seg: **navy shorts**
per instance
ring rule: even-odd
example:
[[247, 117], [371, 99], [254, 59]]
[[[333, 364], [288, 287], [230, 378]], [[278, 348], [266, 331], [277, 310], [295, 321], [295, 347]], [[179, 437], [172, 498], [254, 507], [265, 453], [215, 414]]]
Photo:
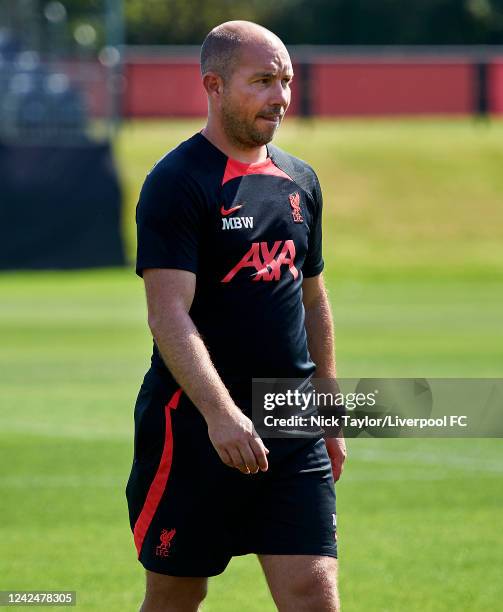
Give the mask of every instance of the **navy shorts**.
[[155, 370], [151, 369], [144, 378], [135, 407], [134, 459], [126, 490], [130, 522], [139, 561], [148, 570], [174, 576], [212, 576], [222, 573], [232, 557], [249, 553], [290, 555], [299, 554], [337, 557], [335, 492], [332, 470], [323, 438], [265, 439], [264, 444], [270, 449], [268, 471], [247, 475], [223, 464], [210, 441], [205, 420], [181, 390], [168, 382]]

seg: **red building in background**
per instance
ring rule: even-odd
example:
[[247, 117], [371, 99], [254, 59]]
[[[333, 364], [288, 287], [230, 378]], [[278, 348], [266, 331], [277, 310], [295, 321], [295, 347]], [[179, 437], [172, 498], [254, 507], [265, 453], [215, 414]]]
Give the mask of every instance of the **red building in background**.
[[[462, 115], [486, 112], [493, 114], [503, 113], [503, 50], [499, 48], [382, 48], [292, 47], [291, 51], [296, 75], [293, 84], [294, 94], [290, 113], [324, 116], [448, 115]], [[124, 101], [125, 117], [183, 117], [206, 115], [206, 96], [200, 83], [198, 47], [128, 47], [125, 60], [126, 87]]]

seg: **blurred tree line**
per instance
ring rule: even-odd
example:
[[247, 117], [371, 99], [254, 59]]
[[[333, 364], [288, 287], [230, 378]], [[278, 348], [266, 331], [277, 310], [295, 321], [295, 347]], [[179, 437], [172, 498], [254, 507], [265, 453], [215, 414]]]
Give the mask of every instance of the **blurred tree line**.
[[[273, 30], [288, 44], [409, 44], [413, 45], [432, 44], [503, 44], [503, 0], [203, 0], [123, 0], [128, 44], [200, 44], [208, 31], [220, 22], [232, 19], [246, 19], [258, 22]], [[88, 13], [94, 10], [102, 10], [106, 0], [62, 0], [70, 14], [74, 11]]]

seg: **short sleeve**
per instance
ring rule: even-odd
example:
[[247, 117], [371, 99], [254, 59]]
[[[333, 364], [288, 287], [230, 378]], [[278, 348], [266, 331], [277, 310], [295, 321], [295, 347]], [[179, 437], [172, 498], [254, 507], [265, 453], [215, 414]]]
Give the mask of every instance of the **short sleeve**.
[[172, 172], [162, 168], [158, 165], [148, 174], [141, 191], [136, 211], [137, 235], [137, 248], [136, 273], [141, 277], [145, 268], [172, 268], [186, 270], [197, 273], [203, 212], [201, 204], [194, 189], [183, 175], [176, 175]]
[[308, 250], [302, 270], [304, 277], [314, 277], [321, 273], [324, 267], [324, 261], [322, 255], [322, 213], [323, 203], [321, 190], [318, 179], [315, 174], [314, 179], [314, 187], [312, 192], [314, 207], [310, 227], [308, 246]]

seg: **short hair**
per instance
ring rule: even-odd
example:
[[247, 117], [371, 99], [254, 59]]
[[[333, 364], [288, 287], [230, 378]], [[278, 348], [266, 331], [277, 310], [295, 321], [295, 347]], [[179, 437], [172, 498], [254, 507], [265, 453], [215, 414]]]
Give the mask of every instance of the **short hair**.
[[217, 27], [210, 31], [206, 37], [202, 45], [200, 58], [201, 74], [203, 75], [211, 71], [220, 75], [225, 83], [230, 78], [238, 62], [240, 49], [247, 41], [246, 37], [239, 33], [234, 29], [223, 27]]

